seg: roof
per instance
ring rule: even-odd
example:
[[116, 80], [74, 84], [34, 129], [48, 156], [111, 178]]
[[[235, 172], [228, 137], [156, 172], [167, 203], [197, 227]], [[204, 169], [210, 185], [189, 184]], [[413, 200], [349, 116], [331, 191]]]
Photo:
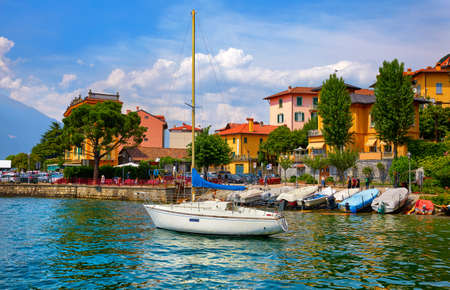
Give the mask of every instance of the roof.
[[188, 156], [187, 149], [181, 148], [170, 148], [148, 147], [139, 146], [133, 147], [123, 148], [121, 151], [126, 150], [130, 157], [134, 160], [155, 160], [162, 157], [170, 157], [178, 159], [186, 159]]
[[[376, 96], [373, 94], [369, 95], [367, 94], [363, 94], [351, 93], [350, 95], [352, 103], [353, 104], [374, 104], [376, 100]], [[414, 102], [416, 102], [420, 104], [429, 103], [430, 101], [426, 99], [422, 98], [414, 98]], [[366, 90], [369, 91], [371, 90]]]
[[440, 65], [443, 68], [450, 68], [450, 53], [446, 55], [439, 60], [436, 65]]
[[63, 115], [65, 117], [69, 116], [74, 108], [78, 107], [84, 104], [90, 104], [92, 105], [100, 102], [111, 101], [115, 102], [122, 103], [119, 99], [120, 97], [119, 93], [113, 94], [109, 94], [93, 92], [89, 90], [88, 94], [89, 95], [84, 98], [82, 98], [81, 93], [78, 97], [74, 97], [69, 105]]
[[[183, 125], [178, 127], [174, 126], [173, 128], [169, 129], [170, 132], [175, 131], [192, 131], [192, 126], [184, 123], [181, 124]], [[199, 128], [195, 128], [195, 131], [201, 131], [201, 129]]]
[[[235, 127], [241, 125], [238, 123], [227, 123], [227, 125], [223, 128], [215, 130], [216, 133], [219, 132]], [[255, 123], [257, 123], [256, 121]]]
[[268, 125], [264, 125], [260, 123], [256, 122], [254, 122], [253, 129], [254, 129], [251, 133], [249, 130], [249, 125], [248, 123], [238, 124], [233, 124], [236, 125], [228, 129], [220, 131], [218, 131], [218, 135], [225, 136], [223, 135], [240, 134], [248, 134], [263, 135], [267, 135], [269, 134], [279, 126]]
[[269, 99], [285, 95], [290, 94], [306, 94], [317, 95], [317, 93], [318, 92], [312, 91], [313, 87], [296, 87], [292, 88], [288, 88], [288, 90], [283, 91], [270, 96], [263, 98], [265, 99]]
[[[345, 83], [344, 83], [347, 88], [350, 89], [357, 90], [361, 90], [361, 88]], [[322, 86], [320, 86], [318, 87], [312, 88], [312, 91], [315, 92], [319, 92], [322, 88]]]
[[135, 112], [142, 112], [152, 117], [157, 119], [163, 123], [163, 128], [166, 129], [167, 129], [167, 124], [164, 116], [162, 115], [154, 115], [142, 109], [139, 109], [139, 107], [137, 107], [137, 111]]

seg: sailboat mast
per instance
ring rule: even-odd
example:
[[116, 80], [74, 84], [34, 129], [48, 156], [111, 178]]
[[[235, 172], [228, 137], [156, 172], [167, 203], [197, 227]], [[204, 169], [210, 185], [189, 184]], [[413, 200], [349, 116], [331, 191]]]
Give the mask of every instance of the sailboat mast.
[[[193, 175], [192, 171], [195, 167], [195, 9], [193, 9], [192, 12], [192, 147], [191, 149], [192, 153], [191, 179]], [[192, 201], [196, 200], [195, 199], [195, 188], [191, 183], [191, 187]]]

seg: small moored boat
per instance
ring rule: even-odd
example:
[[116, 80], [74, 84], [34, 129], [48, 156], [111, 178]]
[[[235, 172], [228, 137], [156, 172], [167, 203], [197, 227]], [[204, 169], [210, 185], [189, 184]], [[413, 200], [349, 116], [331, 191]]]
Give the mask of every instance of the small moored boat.
[[355, 213], [371, 205], [372, 201], [377, 197], [379, 193], [379, 189], [369, 189], [357, 193], [350, 197], [338, 203], [338, 208], [343, 211]]
[[339, 202], [348, 198], [360, 191], [360, 189], [358, 188], [348, 188], [350, 189], [345, 189], [337, 192], [334, 194], [335, 200]]
[[404, 206], [408, 198], [409, 194], [407, 188], [393, 188], [386, 191], [379, 196], [375, 198], [372, 202], [371, 206], [373, 210], [379, 213], [391, 213], [396, 211]]

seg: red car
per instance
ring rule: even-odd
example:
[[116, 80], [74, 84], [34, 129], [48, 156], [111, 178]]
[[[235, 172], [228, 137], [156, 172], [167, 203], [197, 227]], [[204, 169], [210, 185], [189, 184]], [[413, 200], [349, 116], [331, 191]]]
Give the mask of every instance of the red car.
[[[281, 179], [280, 177], [272, 176], [271, 177], [267, 177], [267, 184], [279, 184], [281, 183]], [[260, 185], [264, 185], [264, 178], [260, 178], [259, 181], [258, 181]]]

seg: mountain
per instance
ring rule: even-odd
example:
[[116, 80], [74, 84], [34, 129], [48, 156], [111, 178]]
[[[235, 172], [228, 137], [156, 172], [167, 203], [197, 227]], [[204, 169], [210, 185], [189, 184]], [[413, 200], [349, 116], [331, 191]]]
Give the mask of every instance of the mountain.
[[11, 154], [16, 154], [22, 152], [29, 153], [34, 145], [36, 145], [40, 140], [41, 136], [50, 126], [51, 122], [55, 120], [45, 115], [37, 110], [22, 103], [14, 100], [6, 96], [0, 95], [0, 159], [4, 159]]

